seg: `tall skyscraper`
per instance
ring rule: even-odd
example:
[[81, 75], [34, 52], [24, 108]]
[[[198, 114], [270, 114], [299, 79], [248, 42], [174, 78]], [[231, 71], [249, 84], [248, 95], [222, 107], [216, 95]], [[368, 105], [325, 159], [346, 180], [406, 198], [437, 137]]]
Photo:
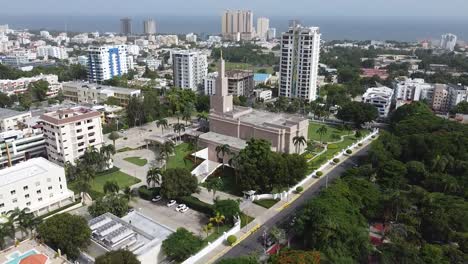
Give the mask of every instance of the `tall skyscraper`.
[[88, 78], [89, 82], [101, 83], [106, 80], [108, 80], [116, 76], [120, 76], [124, 74], [128, 73], [127, 60], [127, 49], [126, 45], [106, 46], [92, 46], [88, 48]]
[[441, 48], [446, 50], [453, 51], [456, 45], [457, 41], [457, 36], [453, 34], [449, 33], [442, 35], [441, 40], [441, 45], [440, 43]]
[[144, 34], [150, 35], [154, 35], [156, 32], [156, 24], [154, 20], [152, 19], [148, 19], [143, 22], [143, 30]]
[[252, 39], [253, 35], [253, 13], [250, 11], [241, 11], [243, 10], [232, 11], [228, 10], [223, 13], [222, 20], [222, 32], [223, 38], [230, 40], [236, 41], [243, 40], [248, 40]]
[[197, 51], [181, 50], [172, 53], [173, 72], [174, 86], [179, 87], [185, 89], [190, 89], [196, 91], [203, 86], [205, 79], [208, 73], [208, 69], [207, 56], [201, 52]]
[[276, 38], [276, 28], [270, 28], [267, 33], [267, 40], [271, 40]]
[[132, 33], [132, 22], [131, 18], [127, 17], [125, 18], [123, 18], [119, 21], [121, 21], [121, 33], [124, 35], [131, 35]]
[[265, 17], [261, 17], [257, 19], [257, 36], [261, 39], [267, 39], [267, 35], [269, 28], [269, 19]]
[[280, 84], [279, 95], [292, 98], [299, 98], [311, 101], [316, 100], [318, 67], [320, 50], [320, 41], [321, 35], [318, 27], [305, 27], [298, 25], [289, 28], [288, 32], [282, 33], [281, 46], [280, 73]]

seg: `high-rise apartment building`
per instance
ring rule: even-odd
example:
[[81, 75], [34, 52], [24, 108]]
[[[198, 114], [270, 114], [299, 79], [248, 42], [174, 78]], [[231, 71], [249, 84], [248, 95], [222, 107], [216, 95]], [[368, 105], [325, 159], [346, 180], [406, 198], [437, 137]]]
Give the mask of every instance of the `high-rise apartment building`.
[[317, 83], [318, 67], [320, 51], [320, 41], [321, 35], [318, 27], [305, 27], [299, 26], [289, 28], [288, 32], [282, 33], [281, 44], [280, 77], [279, 95], [294, 98], [299, 98], [311, 101], [316, 99], [317, 89]]
[[156, 32], [156, 24], [154, 20], [152, 19], [148, 19], [143, 22], [143, 30], [144, 34], [150, 35], [154, 35]]
[[441, 40], [441, 45], [440, 43], [441, 48], [446, 50], [453, 51], [456, 45], [457, 41], [457, 36], [453, 34], [449, 33], [442, 35]]
[[201, 52], [197, 51], [181, 50], [172, 53], [173, 72], [174, 86], [179, 87], [185, 89], [190, 89], [195, 91], [204, 84], [204, 80], [208, 73], [208, 69], [207, 56]]
[[121, 21], [121, 33], [124, 35], [131, 35], [132, 33], [132, 22], [131, 18], [127, 17], [125, 18], [123, 18], [119, 21]]
[[224, 39], [236, 41], [243, 40], [248, 40], [252, 39], [253, 35], [253, 12], [249, 11], [244, 11], [240, 10], [234, 11], [228, 10], [223, 13], [222, 20], [222, 34]]
[[269, 29], [267, 33], [267, 40], [272, 40], [276, 38], [276, 28], [269, 28]]
[[128, 73], [127, 60], [127, 50], [125, 45], [117, 45], [115, 46], [92, 46], [88, 48], [88, 78], [89, 82], [101, 83], [102, 81], [108, 80], [116, 76], [120, 76], [124, 74]]
[[82, 107], [75, 107], [77, 108], [63, 109], [41, 115], [39, 123], [42, 124], [44, 136], [46, 140], [46, 147], [48, 158], [51, 161], [62, 166], [67, 162], [74, 164], [75, 160], [81, 157], [85, 152], [87, 148], [92, 147], [99, 149], [104, 141], [102, 132], [101, 117], [101, 113], [94, 110]]
[[261, 39], [267, 39], [268, 35], [269, 25], [269, 19], [265, 17], [261, 17], [257, 19], [257, 37], [259, 37]]

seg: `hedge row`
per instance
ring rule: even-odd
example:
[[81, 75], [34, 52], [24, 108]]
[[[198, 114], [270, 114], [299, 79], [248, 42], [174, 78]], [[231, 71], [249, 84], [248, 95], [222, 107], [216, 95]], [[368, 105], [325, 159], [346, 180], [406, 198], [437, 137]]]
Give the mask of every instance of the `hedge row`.
[[201, 201], [197, 198], [190, 196], [183, 196], [185, 197], [180, 197], [176, 199], [179, 204], [185, 204], [190, 208], [205, 214], [211, 217], [214, 213], [214, 206]]

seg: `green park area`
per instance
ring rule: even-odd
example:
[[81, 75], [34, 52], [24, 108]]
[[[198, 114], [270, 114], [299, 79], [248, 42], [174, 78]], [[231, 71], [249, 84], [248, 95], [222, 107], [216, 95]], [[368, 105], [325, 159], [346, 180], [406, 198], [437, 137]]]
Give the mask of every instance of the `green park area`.
[[[102, 173], [98, 173], [90, 182], [91, 188], [90, 195], [94, 198], [100, 197], [104, 195], [103, 187], [105, 183], [109, 181], [116, 181], [121, 190], [125, 188], [133, 185], [140, 182], [140, 180], [125, 173], [121, 171], [115, 167], [108, 171]], [[77, 182], [71, 182], [68, 187], [76, 193], [78, 193]]]
[[[350, 135], [353, 133], [351, 130], [339, 129], [335, 126], [319, 123], [311, 122], [309, 123], [308, 134], [308, 139], [311, 140], [326, 142], [333, 142], [338, 141], [342, 138], [340, 137], [346, 135]], [[325, 127], [324, 133], [323, 133], [321, 137], [319, 132], [318, 132], [321, 127]]]
[[172, 168], [185, 168], [190, 171], [192, 170], [194, 165], [192, 161], [185, 159], [186, 156], [192, 152], [188, 143], [183, 143], [176, 146], [174, 154], [169, 157], [167, 165], [167, 169]]
[[254, 201], [254, 203], [263, 207], [267, 209], [268, 209], [275, 205], [279, 200], [273, 199], [265, 199], [261, 200], [258, 200]]
[[138, 166], [144, 166], [146, 165], [148, 161], [146, 159], [137, 157], [127, 157], [129, 158], [124, 158], [124, 160]]
[[[274, 72], [273, 67], [271, 66], [255, 66], [251, 64], [247, 63], [233, 62], [226, 62], [226, 70], [233, 70], [237, 69], [242, 70], [252, 70], [256, 73], [259, 73], [264, 72], [269, 74], [273, 74]], [[217, 65], [215, 64], [210, 64], [210, 70], [213, 71], [217, 71]]]

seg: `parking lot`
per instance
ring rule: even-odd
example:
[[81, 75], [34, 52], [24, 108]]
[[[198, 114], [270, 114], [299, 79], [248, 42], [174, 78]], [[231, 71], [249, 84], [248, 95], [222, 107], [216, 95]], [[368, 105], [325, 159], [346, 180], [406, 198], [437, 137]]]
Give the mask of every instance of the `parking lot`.
[[181, 213], [176, 211], [177, 204], [171, 207], [167, 207], [167, 200], [162, 200], [154, 203], [152, 202], [140, 199], [135, 200], [137, 201], [132, 201], [131, 204], [136, 210], [142, 213], [153, 220], [158, 223], [166, 226], [171, 229], [175, 230], [180, 227], [183, 227], [197, 235], [203, 236], [202, 226], [206, 224], [209, 220], [206, 215], [192, 209], [189, 209], [186, 213]]

